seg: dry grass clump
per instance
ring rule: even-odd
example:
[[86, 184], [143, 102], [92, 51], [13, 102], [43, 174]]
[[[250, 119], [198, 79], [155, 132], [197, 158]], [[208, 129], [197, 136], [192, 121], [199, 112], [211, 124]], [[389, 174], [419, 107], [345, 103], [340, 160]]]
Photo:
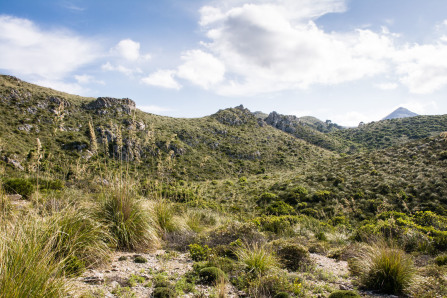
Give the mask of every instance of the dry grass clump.
[[57, 252], [52, 249], [57, 242], [56, 235], [51, 235], [51, 237], [46, 237], [43, 230], [44, 223], [40, 220], [29, 218], [16, 225], [2, 226], [2, 232], [0, 235], [0, 297], [65, 297], [68, 290], [68, 285], [66, 280], [62, 278], [64, 261], [57, 257]]
[[253, 243], [251, 244], [243, 244], [237, 249], [235, 253], [241, 263], [245, 264], [247, 272], [253, 273], [258, 276], [264, 274], [270, 270], [276, 268], [280, 266], [280, 262], [276, 256], [270, 248], [264, 244]]
[[384, 242], [379, 242], [365, 248], [349, 263], [351, 272], [358, 277], [358, 281], [361, 286], [367, 289], [376, 290], [384, 293], [398, 295], [406, 293], [410, 289], [415, 277], [415, 268], [411, 257], [402, 250], [393, 245], [390, 245]]
[[159, 240], [151, 224], [151, 218], [148, 212], [144, 207], [142, 201], [138, 199], [135, 195], [128, 190], [119, 190], [112, 192], [107, 192], [103, 193], [97, 213], [97, 218], [105, 225], [112, 236], [115, 240], [118, 248], [121, 249], [140, 250], [144, 251], [150, 249], [159, 245]]

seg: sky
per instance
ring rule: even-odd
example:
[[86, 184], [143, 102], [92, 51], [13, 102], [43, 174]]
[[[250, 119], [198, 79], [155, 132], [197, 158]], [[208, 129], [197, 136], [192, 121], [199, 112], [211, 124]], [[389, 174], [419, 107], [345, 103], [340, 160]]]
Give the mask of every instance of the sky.
[[251, 110], [301, 116], [313, 116], [347, 126], [356, 126], [361, 122], [378, 121], [400, 106], [422, 115], [447, 114], [447, 0], [221, 0], [217, 1], [209, 0], [15, 0], [0, 2], [0, 73], [16, 76], [23, 80], [69, 93], [92, 97], [104, 96], [133, 99], [141, 110], [156, 114], [177, 117], [200, 117], [242, 104]]

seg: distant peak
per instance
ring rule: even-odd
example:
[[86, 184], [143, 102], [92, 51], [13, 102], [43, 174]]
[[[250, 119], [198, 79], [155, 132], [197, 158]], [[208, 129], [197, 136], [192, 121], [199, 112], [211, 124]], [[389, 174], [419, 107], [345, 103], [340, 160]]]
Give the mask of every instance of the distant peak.
[[398, 108], [390, 114], [381, 120], [384, 120], [395, 119], [400, 118], [405, 118], [417, 116], [419, 115], [403, 107], [400, 107]]

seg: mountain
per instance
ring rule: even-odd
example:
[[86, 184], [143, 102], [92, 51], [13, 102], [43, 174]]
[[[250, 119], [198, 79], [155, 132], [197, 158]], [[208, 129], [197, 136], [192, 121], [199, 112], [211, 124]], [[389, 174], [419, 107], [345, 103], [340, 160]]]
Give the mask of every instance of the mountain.
[[12, 76], [0, 76], [0, 133], [1, 145], [0, 158], [11, 167], [26, 170], [35, 164], [38, 137], [42, 147], [43, 154], [41, 170], [54, 172], [61, 176], [81, 177], [79, 163], [89, 167], [103, 160], [116, 167], [123, 162], [130, 162], [134, 170], [142, 175], [156, 175], [168, 178], [179, 177], [197, 180], [221, 178], [229, 176], [254, 174], [269, 171], [301, 167], [317, 158], [332, 155], [329, 151], [319, 148], [272, 127], [259, 120], [247, 109], [241, 106], [219, 111], [213, 115], [195, 119], [182, 119], [153, 115], [138, 110], [132, 100], [101, 97], [95, 99], [71, 95], [24, 82]]
[[400, 118], [405, 118], [418, 116], [418, 114], [412, 112], [405, 108], [401, 107], [400, 107], [394, 111], [390, 114], [381, 120], [384, 120], [395, 119]]

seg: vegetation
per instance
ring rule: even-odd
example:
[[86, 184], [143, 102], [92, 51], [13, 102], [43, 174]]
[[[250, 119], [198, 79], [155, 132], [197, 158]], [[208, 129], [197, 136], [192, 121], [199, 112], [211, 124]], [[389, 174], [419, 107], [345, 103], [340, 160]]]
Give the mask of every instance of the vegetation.
[[[83, 98], [32, 85], [12, 77], [0, 76], [0, 297], [52, 297], [71, 296], [77, 289], [71, 285], [82, 279], [89, 270], [108, 263], [116, 251], [130, 254], [119, 258], [120, 264], [128, 263], [141, 269], [122, 280], [117, 278], [112, 294], [123, 297], [136, 297], [137, 290], [147, 286], [155, 297], [175, 297], [183, 294], [225, 296], [228, 289], [252, 297], [357, 297], [366, 290], [418, 297], [447, 296], [447, 207], [447, 140], [445, 116], [425, 116], [376, 122], [349, 129], [308, 117], [294, 119], [293, 132], [266, 124], [267, 115], [252, 113], [241, 106], [220, 111], [213, 115], [198, 119], [177, 119], [147, 114], [134, 109], [129, 100]], [[329, 257], [349, 261], [350, 274], [334, 276], [330, 268], [320, 269], [322, 258], [334, 266]], [[167, 263], [174, 259], [193, 261], [191, 272], [167, 275]], [[157, 253], [160, 269], [149, 268], [152, 249], [163, 249], [164, 253]], [[356, 290], [339, 291], [340, 280]], [[94, 296], [109, 295], [105, 293], [89, 293]]]

